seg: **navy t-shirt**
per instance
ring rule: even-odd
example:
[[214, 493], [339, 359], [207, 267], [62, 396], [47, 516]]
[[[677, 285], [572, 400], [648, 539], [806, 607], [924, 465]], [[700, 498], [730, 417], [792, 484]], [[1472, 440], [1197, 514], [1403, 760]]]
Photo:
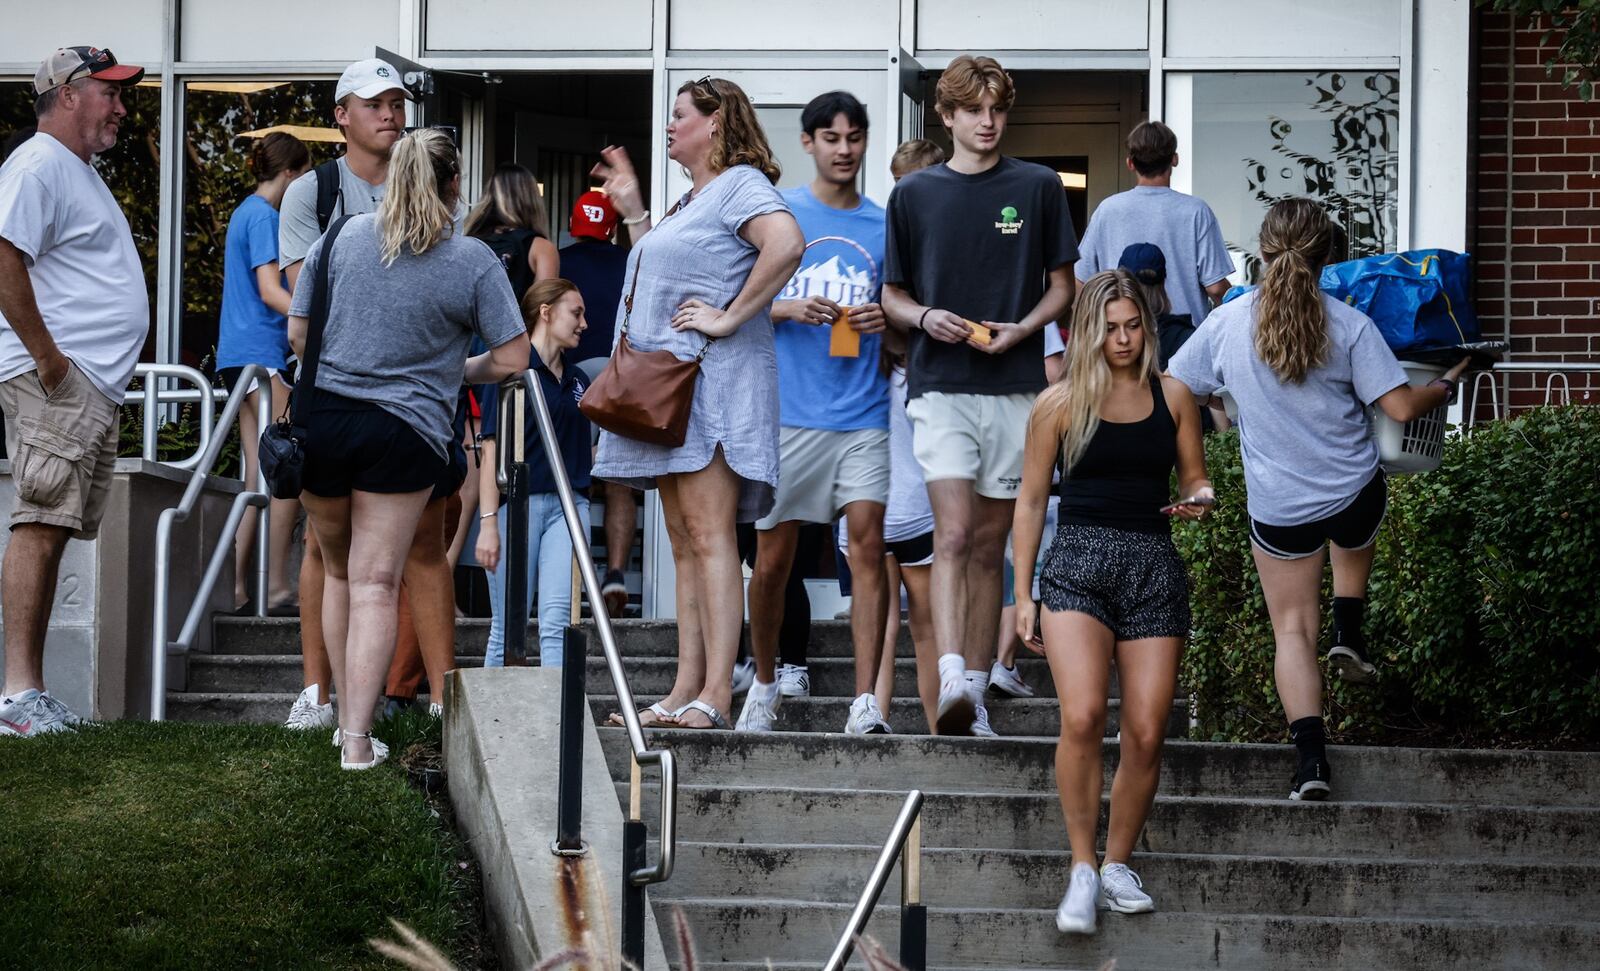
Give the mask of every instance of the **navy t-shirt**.
[[627, 249], [608, 242], [590, 239], [580, 239], [559, 251], [561, 275], [576, 285], [584, 300], [587, 326], [577, 347], [568, 355], [571, 360], [580, 362], [596, 358], [605, 358], [611, 355], [615, 337], [616, 322], [626, 270]]
[[[591, 481], [592, 454], [591, 423], [579, 410], [578, 403], [587, 387], [587, 382], [581, 371], [570, 363], [572, 354], [566, 355], [562, 380], [558, 381], [538, 356], [537, 352], [532, 352], [530, 364], [537, 375], [550, 412], [558, 447], [571, 485], [575, 491], [589, 488]], [[556, 492], [556, 484], [540, 440], [537, 421], [531, 409], [536, 406], [530, 401], [528, 407], [524, 453], [529, 470], [530, 494]], [[481, 437], [495, 439], [498, 425], [498, 385], [488, 385], [482, 397]]]

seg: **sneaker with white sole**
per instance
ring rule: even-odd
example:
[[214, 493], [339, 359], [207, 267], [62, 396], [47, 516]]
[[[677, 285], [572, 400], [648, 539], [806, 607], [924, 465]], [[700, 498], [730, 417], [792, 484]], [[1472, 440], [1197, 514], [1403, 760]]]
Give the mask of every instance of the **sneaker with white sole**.
[[780, 695], [787, 698], [802, 697], [810, 697], [811, 691], [808, 668], [802, 665], [783, 664], [779, 666], [777, 683]]
[[974, 717], [971, 731], [972, 735], [977, 737], [994, 738], [1001, 737], [991, 727], [986, 706], [980, 702], [974, 702]]
[[844, 731], [849, 735], [891, 734], [891, 728], [884, 718], [873, 694], [865, 692], [852, 702]]
[[1310, 758], [1300, 764], [1291, 781], [1290, 799], [1300, 801], [1325, 801], [1331, 793], [1331, 770], [1325, 758]]
[[314, 684], [305, 688], [296, 699], [285, 723], [286, 728], [304, 730], [325, 728], [336, 725], [336, 718], [332, 701], [326, 704], [318, 704], [320, 685]]
[[1017, 698], [1031, 698], [1035, 696], [1033, 689], [1023, 680], [1015, 667], [1007, 668], [997, 660], [991, 667], [989, 689]]
[[732, 681], [732, 693], [737, 696], [749, 690], [755, 680], [755, 667], [753, 659], [747, 658], [736, 662], [733, 670]]
[[1142, 879], [1124, 863], [1107, 863], [1100, 869], [1101, 892], [1099, 907], [1122, 914], [1150, 913], [1155, 910], [1153, 899], [1142, 889]]
[[1377, 681], [1378, 673], [1377, 668], [1366, 658], [1361, 648], [1352, 644], [1336, 645], [1329, 650], [1327, 657], [1328, 663], [1338, 677], [1347, 682], [1361, 684]]
[[940, 686], [936, 715], [936, 726], [938, 734], [948, 736], [969, 736], [973, 734], [976, 707], [967, 680], [959, 676], [945, 679]]
[[783, 698], [779, 683], [765, 684], [756, 681], [748, 692], [735, 726], [735, 731], [770, 732], [774, 730], [778, 707]]
[[428, 707], [428, 713], [430, 718], [442, 720], [443, 714], [443, 707], [441, 702], [431, 702]]
[[47, 692], [31, 689], [0, 700], [0, 736], [27, 738], [61, 732], [70, 732], [82, 721], [62, 704], [49, 696]]
[[1056, 925], [1059, 932], [1092, 935], [1096, 930], [1098, 901], [1101, 895], [1101, 879], [1093, 866], [1087, 863], [1078, 863], [1071, 868], [1068, 888], [1056, 911]]

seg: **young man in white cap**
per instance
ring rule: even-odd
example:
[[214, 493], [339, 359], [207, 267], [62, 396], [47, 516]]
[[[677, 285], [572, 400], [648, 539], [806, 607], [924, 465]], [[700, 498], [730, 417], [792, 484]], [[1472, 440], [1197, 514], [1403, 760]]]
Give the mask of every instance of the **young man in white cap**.
[[[374, 212], [383, 198], [390, 152], [405, 131], [407, 91], [397, 68], [375, 57], [349, 65], [335, 87], [334, 118], [345, 136], [345, 153], [336, 160], [337, 185], [331, 195], [332, 209], [319, 212], [319, 198], [328, 199], [331, 193], [319, 192], [320, 180], [328, 179], [330, 171], [322, 166], [289, 185], [280, 208], [279, 238], [280, 264], [287, 274], [291, 293], [298, 280], [306, 254], [330, 223], [342, 216]], [[322, 594], [325, 577], [321, 556], [312, 534], [307, 531], [299, 587], [304, 689], [293, 705], [286, 724], [292, 728], [332, 727], [336, 722], [330, 695], [332, 671], [321, 627]]]
[[105, 507], [118, 441], [117, 413], [149, 329], [149, 305], [144, 275], [127, 220], [90, 160], [115, 145], [125, 111], [121, 91], [142, 79], [143, 67], [119, 64], [110, 51], [89, 46], [57, 49], [35, 73], [37, 131], [0, 166], [0, 410], [4, 411], [16, 496], [11, 516], [11, 533], [0, 572], [0, 606], [4, 615], [5, 682], [0, 690], [0, 736], [31, 736], [72, 729], [81, 719], [44, 689], [43, 652], [63, 552], [68, 538], [94, 539]]

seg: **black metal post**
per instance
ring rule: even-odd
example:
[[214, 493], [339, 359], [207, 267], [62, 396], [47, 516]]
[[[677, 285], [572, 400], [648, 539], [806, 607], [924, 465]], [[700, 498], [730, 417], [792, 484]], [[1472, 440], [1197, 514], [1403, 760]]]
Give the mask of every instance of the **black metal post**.
[[925, 904], [903, 904], [900, 933], [900, 963], [906, 971], [926, 971], [927, 913]]
[[564, 633], [560, 728], [560, 752], [558, 782], [558, 826], [557, 847], [560, 851], [581, 852], [583, 848], [581, 831], [583, 769], [584, 707], [586, 703], [584, 688], [587, 636], [576, 624], [567, 626]]
[[528, 563], [528, 466], [524, 463], [508, 462], [505, 514], [507, 518], [507, 534], [506, 547], [502, 552], [505, 567], [506, 585], [504, 600], [504, 651], [507, 660], [523, 661], [527, 656], [527, 630], [531, 606], [528, 602], [528, 572], [532, 565]]
[[633, 882], [629, 876], [633, 871], [644, 867], [646, 861], [647, 833], [645, 824], [637, 819], [624, 822], [623, 863], [621, 959], [624, 967], [644, 971], [646, 888]]

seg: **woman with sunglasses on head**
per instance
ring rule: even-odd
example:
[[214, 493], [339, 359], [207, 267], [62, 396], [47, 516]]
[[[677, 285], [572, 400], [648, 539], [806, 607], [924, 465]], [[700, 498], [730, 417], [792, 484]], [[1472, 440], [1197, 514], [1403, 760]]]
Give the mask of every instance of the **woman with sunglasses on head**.
[[[1190, 619], [1187, 574], [1170, 537], [1169, 515], [1198, 519], [1214, 496], [1205, 472], [1198, 407], [1182, 385], [1159, 374], [1156, 326], [1138, 282], [1123, 270], [1099, 273], [1083, 284], [1073, 310], [1065, 379], [1040, 395], [1029, 418], [1022, 483], [1013, 526], [1017, 633], [1033, 649], [1047, 655], [1061, 703], [1061, 732], [1056, 754], [1057, 779], [1072, 857], [1068, 888], [1055, 917], [1062, 933], [1094, 933], [1098, 908], [1133, 914], [1152, 911], [1155, 904], [1128, 863], [1157, 791], [1162, 750]], [[1096, 836], [1103, 785], [1102, 758], [1111, 663], [1115, 660], [1120, 686], [1120, 759], [1111, 790], [1111, 807], [1103, 863], [1097, 867]], [[1039, 577], [1043, 614], [1032, 596], [1033, 570], [1054, 470], [1061, 465], [1059, 528]], [[1175, 468], [1180, 496], [1196, 501], [1171, 505], [1168, 488]]]
[[608, 147], [595, 171], [635, 240], [621, 307], [630, 344], [642, 351], [666, 349], [684, 361], [701, 357], [685, 442], [674, 449], [602, 432], [593, 474], [638, 489], [659, 488], [676, 571], [679, 655], [676, 681], [667, 696], [640, 714], [646, 724], [666, 723], [685, 728], [729, 728], [733, 670], [743, 625], [743, 584], [735, 525], [763, 517], [773, 505], [778, 471], [777, 371], [770, 311], [772, 301], [797, 268], [804, 248], [803, 234], [775, 187], [780, 171], [748, 97], [736, 84], [717, 77], [686, 83], [678, 90], [666, 131], [669, 157], [687, 171], [693, 187], [657, 222], [644, 207], [635, 173], [624, 149]]

